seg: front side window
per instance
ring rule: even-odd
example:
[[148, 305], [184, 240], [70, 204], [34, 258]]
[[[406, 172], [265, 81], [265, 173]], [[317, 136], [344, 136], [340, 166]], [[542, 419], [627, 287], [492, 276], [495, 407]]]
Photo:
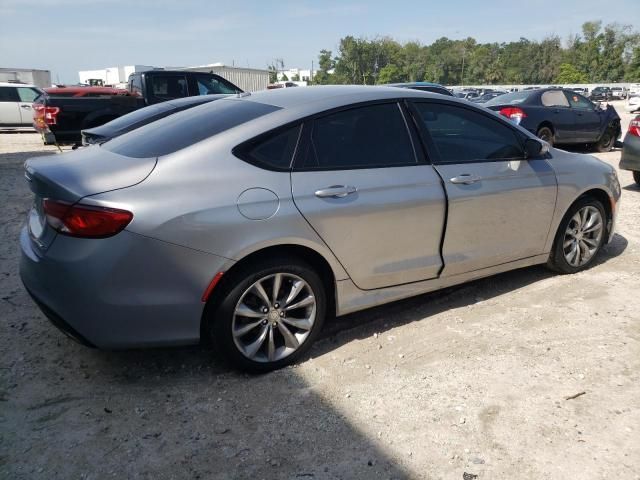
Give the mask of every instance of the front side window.
[[566, 91], [565, 93], [568, 100], [571, 106], [571, 107], [583, 110], [593, 110], [593, 103], [581, 95], [577, 94], [578, 93]]
[[188, 96], [187, 80], [184, 76], [172, 75], [155, 75], [151, 77], [152, 91], [155, 97], [165, 100], [185, 97]]
[[0, 87], [0, 102], [18, 102], [19, 98], [15, 87]]
[[218, 94], [234, 94], [240, 91], [228, 82], [221, 78], [218, 78], [207, 75], [196, 75], [196, 82], [199, 95]]
[[300, 166], [305, 169], [325, 169], [374, 168], [393, 166], [416, 165], [416, 160], [409, 134], [400, 107], [395, 103], [364, 106], [338, 112], [314, 120], [309, 144]]
[[551, 90], [543, 93], [541, 97], [541, 101], [543, 106], [548, 107], [569, 107], [569, 103], [564, 93], [560, 90]]
[[439, 155], [440, 163], [458, 163], [518, 159], [524, 158], [523, 149], [515, 131], [501, 122], [486, 115], [469, 109], [455, 106], [432, 103], [415, 103], [418, 114], [434, 143]]

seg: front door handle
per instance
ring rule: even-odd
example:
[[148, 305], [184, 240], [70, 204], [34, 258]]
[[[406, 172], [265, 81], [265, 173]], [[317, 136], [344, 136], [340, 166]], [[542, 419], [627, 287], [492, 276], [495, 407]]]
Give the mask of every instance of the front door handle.
[[357, 188], [353, 186], [338, 185], [334, 185], [329, 187], [315, 191], [315, 196], [321, 198], [343, 198], [358, 191]]
[[21, 105], [21, 108], [26, 109], [31, 109], [31, 106], [29, 105]]
[[481, 180], [481, 177], [469, 174], [461, 174], [457, 176], [450, 179], [450, 182], [454, 184], [462, 184], [469, 185], [477, 182]]

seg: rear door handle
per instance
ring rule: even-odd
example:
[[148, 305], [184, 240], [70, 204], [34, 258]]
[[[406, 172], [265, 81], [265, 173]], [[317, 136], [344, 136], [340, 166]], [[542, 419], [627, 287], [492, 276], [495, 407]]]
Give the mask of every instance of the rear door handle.
[[334, 185], [329, 187], [315, 191], [315, 196], [321, 198], [343, 198], [358, 191], [357, 188], [353, 186], [338, 185]]
[[461, 174], [457, 176], [450, 179], [450, 182], [454, 184], [463, 184], [467, 185], [475, 183], [481, 180], [481, 177], [469, 174]]

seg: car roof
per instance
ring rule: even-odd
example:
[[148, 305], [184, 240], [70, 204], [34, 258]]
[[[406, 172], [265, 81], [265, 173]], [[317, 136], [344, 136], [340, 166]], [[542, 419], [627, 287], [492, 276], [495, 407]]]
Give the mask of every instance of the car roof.
[[22, 83], [12, 82], [0, 82], [0, 86], [5, 87], [29, 87], [36, 88], [40, 89], [41, 88], [33, 84]]
[[211, 101], [231, 96], [233, 94], [210, 94], [206, 95], [193, 96], [178, 98], [169, 100], [155, 105], [160, 105], [165, 104], [173, 106], [178, 108], [183, 106], [203, 104]]
[[237, 98], [263, 103], [286, 109], [296, 109], [305, 106], [309, 109], [320, 111], [331, 108], [369, 101], [412, 97], [442, 99], [442, 95], [436, 93], [424, 92], [416, 90], [384, 86], [330, 85], [332, 86], [310, 86], [298, 88], [289, 88], [264, 90], [248, 94], [241, 94], [222, 101], [231, 101]]
[[384, 85], [385, 86], [400, 87], [408, 88], [418, 86], [437, 87], [442, 88], [446, 88], [440, 84], [431, 82], [426, 82], [422, 81], [420, 82], [412, 82], [396, 83], [392, 83]]

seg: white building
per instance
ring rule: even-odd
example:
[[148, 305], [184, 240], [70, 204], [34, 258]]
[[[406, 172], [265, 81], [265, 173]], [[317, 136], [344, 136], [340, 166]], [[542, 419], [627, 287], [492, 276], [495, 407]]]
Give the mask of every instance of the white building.
[[317, 74], [318, 70], [292, 68], [287, 70], [279, 71], [277, 75], [279, 81], [283, 81], [285, 77], [290, 81], [299, 82], [304, 82], [304, 85], [312, 80], [315, 75]]
[[49, 70], [30, 69], [20, 68], [0, 68], [0, 82], [18, 82], [32, 84], [42, 88], [50, 87], [52, 86], [51, 79], [51, 74]]
[[118, 66], [95, 70], [81, 71], [79, 73], [79, 80], [81, 84], [89, 84], [91, 80], [101, 80], [105, 86], [110, 85], [117, 86], [126, 84], [131, 73], [157, 69], [157, 67], [142, 65], [133, 65], [129, 66]]

